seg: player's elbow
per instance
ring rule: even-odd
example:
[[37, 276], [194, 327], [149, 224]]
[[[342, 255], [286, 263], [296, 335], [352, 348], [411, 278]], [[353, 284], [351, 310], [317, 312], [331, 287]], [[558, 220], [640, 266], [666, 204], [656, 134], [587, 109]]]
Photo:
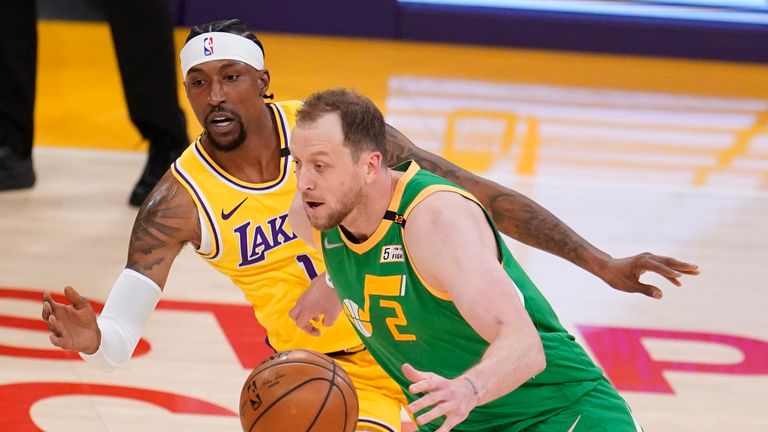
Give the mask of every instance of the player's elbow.
[[532, 377], [544, 371], [546, 367], [546, 358], [542, 343], [537, 333], [535, 338], [532, 338], [528, 351], [528, 360], [526, 363], [529, 369], [528, 372], [528, 376]]
[[533, 364], [534, 371], [532, 376], [536, 375], [544, 371], [546, 367], [546, 357], [543, 348], [539, 340], [538, 346], [536, 351], [535, 349], [535, 353], [534, 366]]

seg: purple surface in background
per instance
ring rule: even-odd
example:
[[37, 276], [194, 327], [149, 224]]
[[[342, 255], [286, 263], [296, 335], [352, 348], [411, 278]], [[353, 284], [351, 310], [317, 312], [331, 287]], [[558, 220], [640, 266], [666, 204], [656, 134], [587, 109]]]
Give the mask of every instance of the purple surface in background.
[[258, 31], [302, 33], [387, 38], [395, 38], [397, 26], [396, 18], [398, 7], [397, 0], [243, 0], [239, 1], [231, 0], [212, 1], [208, 0], [176, 0], [183, 3], [182, 25], [191, 26], [219, 19], [239, 18], [258, 35]]
[[702, 22], [678, 20], [661, 20], [650, 18], [539, 11], [528, 11], [492, 8], [406, 4], [391, 0], [174, 0], [180, 25], [191, 26], [218, 19], [239, 18], [254, 32], [280, 32], [459, 43], [643, 55], [768, 62], [768, 25]]

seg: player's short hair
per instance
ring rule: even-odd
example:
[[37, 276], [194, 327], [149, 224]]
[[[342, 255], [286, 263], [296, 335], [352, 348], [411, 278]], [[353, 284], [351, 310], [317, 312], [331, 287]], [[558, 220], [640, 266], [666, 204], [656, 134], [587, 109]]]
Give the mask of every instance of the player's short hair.
[[[222, 32], [234, 34], [245, 38], [257, 44], [266, 58], [266, 53], [262, 43], [256, 35], [249, 31], [243, 22], [239, 19], [229, 19], [225, 20], [218, 20], [198, 25], [192, 27], [184, 43], [188, 43], [191, 39], [204, 33], [217, 32]], [[269, 94], [264, 96], [265, 99], [272, 99], [275, 97], [271, 94]]]
[[237, 19], [229, 19], [227, 20], [218, 20], [194, 26], [190, 29], [190, 32], [187, 37], [185, 43], [197, 36], [204, 33], [219, 32], [231, 33], [245, 38], [250, 40], [257, 44], [263, 52], [265, 52], [262, 44], [258, 37], [247, 29], [241, 20]]
[[351, 90], [343, 88], [335, 88], [314, 93], [304, 101], [303, 105], [297, 113], [296, 124], [312, 123], [325, 114], [336, 112], [340, 115], [344, 137], [344, 146], [350, 149], [353, 160], [357, 161], [364, 151], [377, 151], [381, 153], [385, 165], [388, 157], [386, 145], [386, 124], [381, 112], [370, 99]]

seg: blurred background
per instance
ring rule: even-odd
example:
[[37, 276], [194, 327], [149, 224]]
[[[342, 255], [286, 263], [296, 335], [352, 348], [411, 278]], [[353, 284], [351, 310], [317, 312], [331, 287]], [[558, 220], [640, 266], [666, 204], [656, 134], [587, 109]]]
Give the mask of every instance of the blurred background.
[[[646, 431], [766, 431], [768, 395], [768, 296], [763, 272], [768, 259], [768, 2], [755, 0], [604, 1], [424, 0], [310, 1], [176, 0], [170, 2], [176, 56], [191, 26], [216, 19], [240, 18], [263, 42], [275, 100], [302, 99], [314, 91], [335, 86], [352, 87], [372, 98], [393, 125], [419, 146], [530, 196], [610, 255], [626, 256], [648, 251], [700, 264], [702, 273], [677, 288], [649, 274], [644, 280], [664, 288], [665, 298], [659, 301], [614, 291], [597, 278], [560, 259], [509, 240], [512, 251], [556, 309], [565, 326], [577, 337], [621, 392]], [[94, 302], [103, 302], [123, 265], [135, 211], [125, 201], [146, 159], [147, 143], [130, 122], [114, 48], [101, 0], [39, 0], [34, 160], [37, 182], [33, 189], [0, 193], [0, 431], [238, 430], [237, 407], [241, 382], [266, 353], [262, 334], [240, 292], [186, 248], [177, 260], [162, 299], [144, 334], [150, 348], [117, 372], [106, 374], [86, 368], [78, 359], [52, 349], [39, 316], [42, 291], [60, 292], [70, 283]], [[177, 79], [179, 100], [190, 139], [201, 132]]]

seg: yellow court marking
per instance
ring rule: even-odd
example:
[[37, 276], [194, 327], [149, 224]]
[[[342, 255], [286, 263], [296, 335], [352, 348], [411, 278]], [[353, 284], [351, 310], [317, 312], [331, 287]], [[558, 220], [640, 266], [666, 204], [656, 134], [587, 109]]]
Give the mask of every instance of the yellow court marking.
[[708, 178], [712, 173], [723, 170], [729, 167], [737, 157], [744, 155], [749, 151], [750, 145], [755, 137], [762, 134], [768, 136], [768, 111], [758, 113], [754, 125], [737, 133], [735, 141], [733, 145], [723, 150], [718, 156], [717, 161], [715, 166], [704, 167], [697, 171], [694, 178], [694, 184], [698, 186], [706, 184]]

